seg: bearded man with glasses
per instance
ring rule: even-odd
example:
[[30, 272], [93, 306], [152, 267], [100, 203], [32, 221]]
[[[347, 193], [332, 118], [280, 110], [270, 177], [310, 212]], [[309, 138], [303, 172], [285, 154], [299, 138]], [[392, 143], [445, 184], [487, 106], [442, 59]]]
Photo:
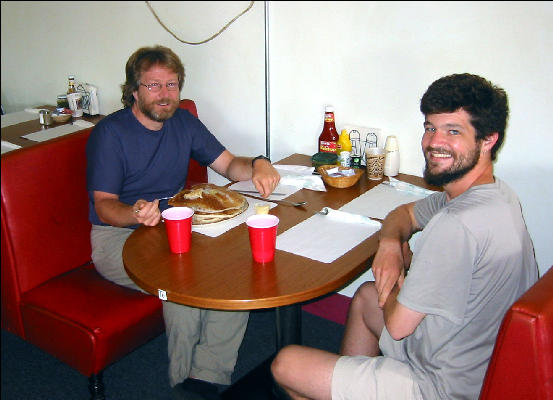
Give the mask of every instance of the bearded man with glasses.
[[[232, 181], [252, 180], [262, 197], [268, 197], [279, 182], [280, 176], [268, 159], [261, 156], [256, 158], [238, 157], [229, 152], [201, 122], [187, 111], [179, 108], [180, 94], [184, 81], [184, 68], [178, 56], [165, 46], [139, 48], [126, 63], [126, 82], [122, 86], [122, 101], [124, 108], [109, 115], [96, 125], [87, 144], [87, 189], [89, 193], [89, 212], [91, 224], [92, 258], [98, 272], [108, 280], [136, 290], [141, 290], [128, 276], [123, 266], [122, 249], [127, 238], [138, 225], [155, 226], [160, 222], [161, 211], [168, 208], [167, 201], [156, 200], [171, 196], [180, 191], [186, 182], [189, 160], [192, 158]], [[218, 399], [218, 390], [231, 383], [231, 377], [248, 320], [248, 312], [203, 310], [166, 301], [162, 305], [168, 343], [169, 365], [169, 379], [176, 399]]]

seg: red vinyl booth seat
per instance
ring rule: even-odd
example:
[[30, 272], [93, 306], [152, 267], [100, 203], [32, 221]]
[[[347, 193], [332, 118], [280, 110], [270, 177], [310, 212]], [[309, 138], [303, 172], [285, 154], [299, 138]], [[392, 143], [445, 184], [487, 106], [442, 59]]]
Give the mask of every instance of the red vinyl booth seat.
[[513, 304], [504, 317], [497, 337], [495, 346], [490, 360], [480, 396], [480, 400], [553, 400], [553, 266], [534, 285]]
[[[86, 189], [86, 161], [85, 148], [91, 129], [87, 129], [1, 155], [1, 327], [38, 346], [90, 378], [89, 388], [94, 399], [104, 399], [102, 371], [111, 364], [164, 331], [161, 302], [158, 298], [111, 283], [100, 276], [91, 262], [90, 225], [88, 217], [88, 197]], [[207, 169], [192, 160], [186, 185], [207, 181]], [[196, 107], [192, 100], [182, 100], [181, 107], [196, 115]]]

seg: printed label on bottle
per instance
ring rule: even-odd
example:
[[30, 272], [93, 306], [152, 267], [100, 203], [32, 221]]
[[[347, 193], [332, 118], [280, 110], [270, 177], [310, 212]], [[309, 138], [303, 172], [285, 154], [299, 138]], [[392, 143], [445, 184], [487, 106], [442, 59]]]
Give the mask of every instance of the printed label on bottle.
[[326, 113], [324, 119], [325, 122], [334, 122], [334, 115], [331, 113]]
[[319, 144], [319, 151], [322, 152], [336, 153], [337, 151], [337, 143], [333, 141], [320, 141]]

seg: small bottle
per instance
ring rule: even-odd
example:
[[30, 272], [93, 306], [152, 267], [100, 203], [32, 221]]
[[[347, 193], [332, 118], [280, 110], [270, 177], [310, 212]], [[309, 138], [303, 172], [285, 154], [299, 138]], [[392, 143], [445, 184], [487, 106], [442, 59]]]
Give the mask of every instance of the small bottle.
[[337, 144], [338, 163], [337, 164], [343, 167], [351, 167], [351, 157], [352, 145], [349, 134], [348, 134], [346, 129], [343, 129], [340, 134]]
[[339, 138], [335, 125], [334, 112], [334, 108], [330, 106], [326, 106], [325, 109], [324, 125], [321, 133], [318, 140], [319, 148], [319, 152], [333, 153], [337, 154], [337, 142]]
[[399, 149], [397, 140], [396, 136], [392, 135], [387, 137], [385, 145], [385, 152], [384, 175], [389, 177], [398, 175], [400, 162], [399, 155]]
[[75, 79], [73, 75], [69, 75], [68, 78], [68, 87], [67, 94], [76, 93], [75, 83]]

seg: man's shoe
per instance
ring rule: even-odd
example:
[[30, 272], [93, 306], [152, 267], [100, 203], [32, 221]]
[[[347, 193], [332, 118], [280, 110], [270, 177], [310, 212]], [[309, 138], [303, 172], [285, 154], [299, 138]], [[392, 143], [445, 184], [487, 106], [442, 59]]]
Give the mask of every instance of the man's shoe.
[[188, 378], [180, 384], [176, 385], [173, 389], [173, 396], [175, 400], [221, 400], [216, 384], [192, 378]]

